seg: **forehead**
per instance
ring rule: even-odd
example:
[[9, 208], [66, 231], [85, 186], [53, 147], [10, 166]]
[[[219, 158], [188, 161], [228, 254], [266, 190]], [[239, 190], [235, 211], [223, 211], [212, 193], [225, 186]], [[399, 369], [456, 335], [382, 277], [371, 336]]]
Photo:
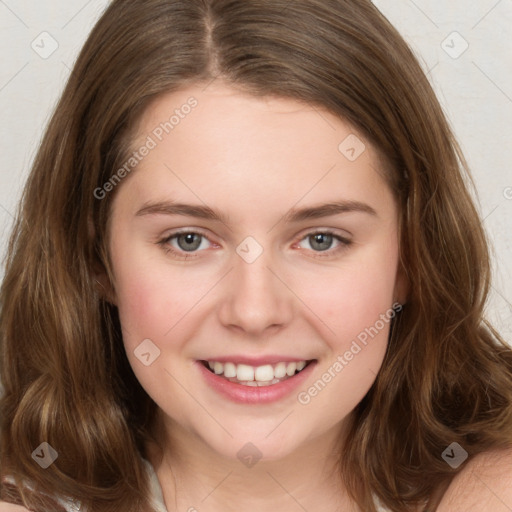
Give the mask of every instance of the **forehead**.
[[151, 148], [139, 163], [126, 181], [133, 199], [148, 200], [159, 194], [173, 193], [183, 194], [182, 199], [212, 198], [216, 191], [233, 200], [237, 198], [253, 202], [272, 200], [283, 203], [294, 203], [306, 197], [311, 201], [334, 200], [344, 196], [348, 199], [361, 200], [373, 195], [375, 200], [382, 199], [382, 190], [386, 188], [382, 164], [377, 151], [350, 126], [332, 113], [313, 105], [288, 98], [251, 96], [218, 81], [206, 87], [198, 85], [160, 96], [149, 105], [141, 118], [132, 148], [135, 152], [150, 141]]
[[289, 159], [313, 157], [319, 164], [324, 160], [335, 161], [342, 153], [350, 160], [355, 160], [364, 149], [371, 149], [355, 129], [327, 110], [315, 105], [289, 98], [272, 96], [256, 97], [236, 89], [220, 80], [206, 86], [196, 85], [157, 97], [147, 107], [138, 124], [138, 131], [133, 146], [134, 150], [151, 135], [157, 146], [157, 154], [177, 153], [181, 146], [195, 144], [202, 154], [217, 154], [221, 148], [229, 149], [229, 155], [232, 160], [240, 156], [247, 161], [251, 159], [255, 151], [273, 161], [283, 155]]

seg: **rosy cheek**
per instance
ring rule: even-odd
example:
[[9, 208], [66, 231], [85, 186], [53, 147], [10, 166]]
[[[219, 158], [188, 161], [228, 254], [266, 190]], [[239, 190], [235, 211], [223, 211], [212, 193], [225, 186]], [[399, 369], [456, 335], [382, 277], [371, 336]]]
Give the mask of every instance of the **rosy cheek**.
[[199, 298], [200, 284], [194, 285], [190, 279], [183, 281], [182, 277], [175, 272], [170, 272], [167, 266], [160, 267], [149, 261], [139, 264], [135, 261], [131, 262], [124, 261], [124, 267], [120, 267], [119, 277], [118, 304], [120, 319], [125, 335], [125, 342], [131, 346], [140, 343], [142, 339], [148, 338], [153, 340], [160, 346], [169, 342], [168, 332], [184, 318]]
[[[318, 317], [325, 328], [324, 334], [338, 349], [342, 349], [366, 329], [374, 325], [379, 319], [381, 314], [385, 314], [392, 305], [392, 295], [394, 279], [393, 264], [376, 265], [374, 261], [372, 265], [364, 265], [354, 266], [340, 272], [336, 279], [332, 274], [325, 275], [320, 279], [311, 280], [307, 295], [305, 287], [303, 293], [307, 300], [307, 305]], [[379, 335], [379, 339], [385, 339], [387, 334], [385, 327]], [[317, 320], [316, 325], [321, 325]]]
[[138, 263], [136, 254], [128, 256], [119, 251], [117, 259], [113, 263], [116, 270], [116, 288], [117, 302], [121, 323], [124, 329], [128, 334], [133, 333], [141, 334], [154, 319], [157, 313], [155, 309], [161, 302], [164, 287], [157, 287], [155, 275], [150, 266]]

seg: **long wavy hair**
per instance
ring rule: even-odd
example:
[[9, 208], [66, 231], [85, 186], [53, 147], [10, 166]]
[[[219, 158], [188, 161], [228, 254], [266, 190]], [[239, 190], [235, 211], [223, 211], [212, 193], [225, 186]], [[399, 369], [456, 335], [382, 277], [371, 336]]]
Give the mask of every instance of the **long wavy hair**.
[[[113, 0], [96, 25], [81, 52], [43, 138], [21, 200], [9, 245], [0, 297], [1, 373], [3, 392], [0, 403], [0, 498], [40, 511], [57, 509], [50, 496], [66, 496], [81, 501], [85, 510], [139, 512], [149, 510], [149, 480], [143, 462], [158, 409], [136, 379], [124, 351], [117, 310], [99, 289], [94, 277], [101, 269], [111, 276], [106, 228], [114, 192], [99, 201], [93, 192], [107, 182], [129, 156], [139, 120], [148, 104], [160, 95], [218, 78], [257, 97], [274, 96], [291, 98], [326, 109], [353, 126], [383, 154], [390, 170], [389, 181], [400, 209], [400, 254], [411, 287], [407, 303], [392, 324], [385, 361], [370, 391], [357, 406], [353, 424], [340, 456], [339, 471], [350, 493], [365, 512], [375, 512], [374, 497], [395, 512], [425, 505], [438, 490], [446, 487], [457, 472], [440, 456], [447, 446], [457, 441], [472, 457], [489, 449], [512, 447], [512, 351], [482, 315], [490, 285], [488, 243], [472, 199], [474, 187], [457, 142], [422, 68], [405, 41], [369, 0]], [[44, 441], [58, 451], [58, 459], [45, 470], [33, 461], [32, 453]], [[23, 486], [28, 480], [34, 492]]]

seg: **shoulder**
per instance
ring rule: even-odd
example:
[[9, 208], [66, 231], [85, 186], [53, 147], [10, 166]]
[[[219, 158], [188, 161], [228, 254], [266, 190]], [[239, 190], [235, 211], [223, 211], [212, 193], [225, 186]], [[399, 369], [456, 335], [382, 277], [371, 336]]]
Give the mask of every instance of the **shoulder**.
[[4, 501], [0, 501], [0, 512], [30, 512], [24, 507], [19, 505], [15, 505]]
[[437, 512], [454, 512], [472, 510], [477, 510], [481, 512], [510, 512], [512, 508], [512, 449], [506, 450], [495, 450], [482, 453], [467, 461], [464, 467], [452, 481], [439, 505]]

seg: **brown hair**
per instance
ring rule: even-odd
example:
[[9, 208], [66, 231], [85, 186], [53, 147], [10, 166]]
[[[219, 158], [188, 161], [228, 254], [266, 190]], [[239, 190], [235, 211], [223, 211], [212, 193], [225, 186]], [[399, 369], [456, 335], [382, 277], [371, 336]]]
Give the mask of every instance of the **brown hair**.
[[[56, 509], [41, 492], [80, 499], [86, 510], [139, 512], [148, 508], [149, 485], [142, 461], [157, 407], [136, 380], [124, 351], [117, 311], [98, 291], [94, 272], [110, 269], [106, 229], [113, 192], [99, 202], [93, 192], [107, 182], [127, 158], [142, 112], [158, 95], [218, 78], [254, 95], [287, 97], [323, 107], [352, 125], [381, 152], [392, 170], [391, 184], [401, 211], [401, 259], [410, 283], [409, 301], [393, 322], [385, 361], [370, 391], [356, 408], [355, 420], [340, 458], [340, 474], [362, 510], [374, 512], [373, 495], [394, 511], [405, 511], [414, 504], [422, 504], [457, 473], [440, 456], [449, 443], [458, 442], [473, 456], [488, 449], [512, 446], [512, 351], [482, 316], [491, 278], [486, 238], [469, 192], [465, 162], [428, 80], [407, 44], [369, 0], [114, 0], [96, 25], [81, 52], [44, 137], [25, 189], [9, 246], [1, 297], [1, 377], [4, 390], [0, 405], [0, 476], [31, 481], [38, 494], [1, 483], [1, 498], [41, 510]], [[30, 455], [45, 440], [59, 452], [56, 462], [43, 471]]]

